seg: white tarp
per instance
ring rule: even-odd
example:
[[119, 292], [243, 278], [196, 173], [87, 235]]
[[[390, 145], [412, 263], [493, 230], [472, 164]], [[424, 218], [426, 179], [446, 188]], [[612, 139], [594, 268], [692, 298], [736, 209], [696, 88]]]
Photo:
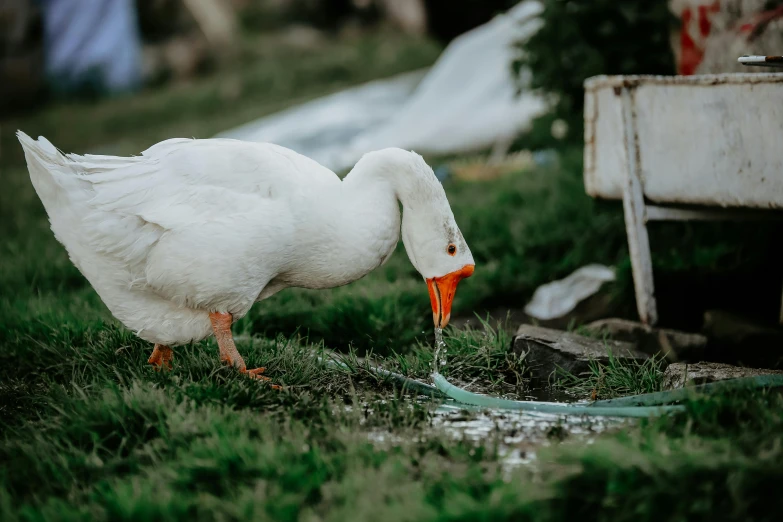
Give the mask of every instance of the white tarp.
[[417, 73], [372, 83], [312, 102], [222, 133], [218, 137], [278, 143], [308, 156], [336, 171], [348, 169], [366, 152], [392, 146], [413, 150], [422, 154], [447, 154], [479, 150], [509, 140], [528, 128], [532, 120], [547, 108], [542, 96], [526, 92], [517, 96], [511, 66], [515, 51], [513, 45], [514, 41], [531, 36], [540, 26], [541, 5], [538, 1], [526, 0], [502, 15], [454, 40], [417, 86]]
[[321, 98], [244, 125], [218, 135], [220, 137], [259, 142], [269, 142], [284, 146], [308, 156], [325, 165], [334, 168], [333, 156], [355, 137], [386, 122], [408, 99], [426, 72], [426, 70], [403, 74], [391, 79], [375, 81]]

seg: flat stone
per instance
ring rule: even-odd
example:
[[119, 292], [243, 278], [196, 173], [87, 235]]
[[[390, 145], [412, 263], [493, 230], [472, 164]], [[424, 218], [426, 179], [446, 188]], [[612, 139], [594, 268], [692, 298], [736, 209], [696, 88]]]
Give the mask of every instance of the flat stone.
[[683, 387], [687, 385], [696, 385], [731, 379], [764, 375], [781, 375], [783, 371], [763, 369], [739, 367], [721, 363], [702, 362], [693, 364], [681, 363], [674, 363], [669, 365], [664, 372], [663, 379], [663, 387], [667, 390]]
[[616, 318], [610, 318], [593, 322], [583, 327], [586, 332], [599, 338], [605, 337], [614, 340], [633, 343], [636, 349], [649, 355], [663, 355], [669, 363], [681, 360], [700, 360], [704, 355], [708, 340], [706, 336], [701, 334], [683, 332], [675, 330], [649, 327], [639, 322]]
[[605, 341], [557, 330], [531, 325], [521, 325], [518, 330], [513, 343], [513, 351], [520, 355], [524, 354], [529, 365], [534, 379], [547, 380], [559, 368], [572, 374], [577, 375], [589, 371], [590, 360], [605, 364], [609, 363], [609, 352], [617, 359], [644, 361], [651, 356], [635, 349], [632, 343], [611, 340]]

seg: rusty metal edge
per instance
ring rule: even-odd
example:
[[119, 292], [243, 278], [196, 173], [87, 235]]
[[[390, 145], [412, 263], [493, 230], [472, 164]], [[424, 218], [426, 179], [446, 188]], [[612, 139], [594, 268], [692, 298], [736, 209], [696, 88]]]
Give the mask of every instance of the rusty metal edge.
[[596, 163], [597, 159], [596, 140], [596, 133], [598, 104], [596, 92], [585, 92], [585, 101], [583, 114], [584, 122], [584, 138], [583, 163], [583, 180], [586, 193], [592, 197], [598, 197], [600, 193], [597, 185]]
[[604, 75], [596, 76], [586, 79], [583, 84], [586, 91], [604, 88], [634, 88], [642, 85], [703, 86], [742, 84], [783, 83], [783, 73], [723, 73], [721, 74], [710, 74], [686, 76], [624, 75]]

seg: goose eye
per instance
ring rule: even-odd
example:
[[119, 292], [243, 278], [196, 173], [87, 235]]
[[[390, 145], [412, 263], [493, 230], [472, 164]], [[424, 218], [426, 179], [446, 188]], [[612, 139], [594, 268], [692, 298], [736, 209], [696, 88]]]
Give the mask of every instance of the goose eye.
[[452, 256], [454, 256], [455, 255], [457, 251], [457, 247], [453, 244], [449, 244], [447, 248], [447, 253]]

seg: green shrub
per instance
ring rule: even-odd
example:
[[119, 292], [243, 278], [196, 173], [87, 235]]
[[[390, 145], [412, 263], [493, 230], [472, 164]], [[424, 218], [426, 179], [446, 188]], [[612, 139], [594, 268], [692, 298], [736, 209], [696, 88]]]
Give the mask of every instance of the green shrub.
[[670, 34], [677, 21], [669, 11], [666, 0], [543, 0], [543, 27], [527, 41], [519, 41], [516, 45], [520, 52], [513, 65], [515, 76], [522, 82], [520, 72], [524, 66], [532, 72], [531, 87], [555, 95], [555, 114], [569, 123], [571, 139], [581, 139], [584, 97], [583, 82], [589, 77], [602, 74], [673, 74], [675, 70], [673, 54], [670, 45]]

